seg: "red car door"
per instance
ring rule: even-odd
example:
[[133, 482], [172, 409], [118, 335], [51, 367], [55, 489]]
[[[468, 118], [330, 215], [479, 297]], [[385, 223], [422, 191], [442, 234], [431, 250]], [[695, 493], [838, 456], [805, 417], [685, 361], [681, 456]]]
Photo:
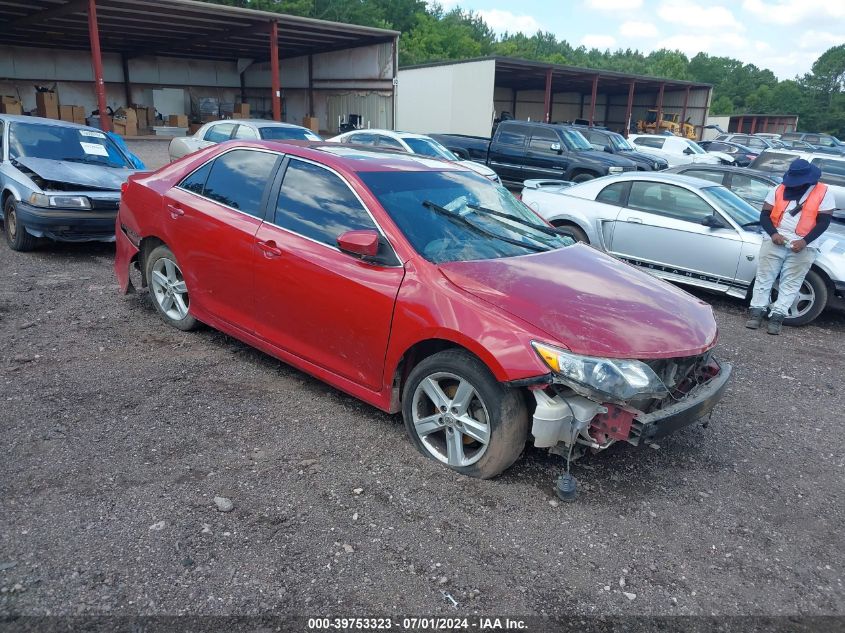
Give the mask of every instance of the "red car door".
[[377, 225], [347, 182], [336, 173], [312, 162], [291, 158], [285, 170], [277, 201], [271, 201], [271, 214], [256, 234], [255, 277], [257, 333], [270, 343], [368, 388], [377, 389], [382, 386], [384, 360], [389, 337], [395, 299], [404, 275], [404, 269], [385, 239], [380, 249], [384, 254], [382, 264], [367, 263], [339, 251], [336, 245], [337, 236], [349, 230], [377, 229]]
[[254, 237], [262, 221], [265, 193], [269, 190], [273, 172], [281, 158], [277, 153], [248, 149], [236, 149], [220, 155], [196, 170], [164, 196], [167, 242], [182, 267], [195, 312], [208, 313], [246, 331], [254, 332], [253, 287]]

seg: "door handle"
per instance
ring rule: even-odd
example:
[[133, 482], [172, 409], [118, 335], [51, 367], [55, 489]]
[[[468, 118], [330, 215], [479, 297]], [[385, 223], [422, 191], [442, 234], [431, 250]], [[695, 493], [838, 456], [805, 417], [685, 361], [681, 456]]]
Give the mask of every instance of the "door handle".
[[184, 215], [184, 210], [180, 207], [178, 205], [168, 204], [167, 207], [170, 214], [173, 219], [177, 219], [179, 217]]
[[630, 217], [625, 220], [625, 221], [631, 223], [642, 224], [642, 219], [637, 217]]
[[264, 253], [264, 256], [268, 258], [279, 257], [283, 254], [282, 250], [276, 245], [275, 241], [271, 240], [267, 241], [257, 241], [258, 248]]

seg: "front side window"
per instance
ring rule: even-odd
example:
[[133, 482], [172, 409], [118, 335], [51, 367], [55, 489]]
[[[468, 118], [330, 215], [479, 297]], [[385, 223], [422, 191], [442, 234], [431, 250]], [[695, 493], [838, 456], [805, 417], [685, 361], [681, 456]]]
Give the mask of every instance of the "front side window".
[[655, 182], [639, 181], [632, 183], [627, 206], [632, 209], [641, 210], [647, 212], [674, 219], [697, 223], [713, 213], [713, 208], [699, 196], [693, 192], [678, 186]]
[[552, 150], [550, 146], [555, 145], [560, 146], [560, 140], [554, 131], [546, 129], [538, 128], [533, 130], [529, 144], [529, 149], [533, 151], [557, 154], [557, 150]]
[[230, 139], [236, 125], [232, 123], [224, 123], [211, 126], [205, 134], [204, 139], [206, 141], [214, 143], [219, 143]]
[[368, 133], [352, 134], [347, 138], [345, 142], [353, 144], [361, 145], [374, 146], [376, 143], [376, 139], [375, 135]]
[[831, 137], [823, 136], [818, 136], [819, 139], [816, 144], [820, 146], [827, 147], [834, 147], [835, 143]]
[[696, 143], [692, 141], [686, 140], [685, 143], [686, 147], [691, 150], [692, 153], [699, 154], [705, 154], [706, 152]]
[[572, 240], [555, 234], [545, 223], [506, 189], [474, 173], [459, 171], [391, 171], [387, 172], [359, 172], [360, 177], [417, 252], [433, 263], [492, 259], [518, 256], [556, 249], [572, 244]]
[[125, 156], [108, 136], [100, 131], [46, 124], [39, 124], [12, 122], [9, 129], [9, 159], [21, 159], [30, 158], [82, 163], [112, 168], [131, 168], [132, 166]]
[[212, 163], [202, 195], [214, 201], [256, 217], [262, 217], [261, 201], [264, 192], [279, 156], [272, 153], [245, 149], [231, 151], [217, 157]]
[[809, 134], [805, 136], [804, 140], [808, 143], [812, 145], [819, 145], [820, 143], [820, 137], [817, 135], [809, 135]]
[[277, 202], [273, 221], [277, 226], [327, 245], [336, 247], [338, 235], [350, 230], [377, 229], [376, 225], [350, 187], [336, 174], [318, 165], [292, 158], [285, 173]]
[[561, 130], [564, 141], [569, 149], [578, 150], [592, 150], [593, 148], [581, 132], [576, 130], [568, 129]]
[[[722, 186], [705, 187], [701, 190], [703, 194], [710, 198], [719, 209], [729, 216], [740, 226], [759, 225], [760, 210], [754, 207], [747, 201], [738, 196], [736, 193]], [[700, 219], [691, 221], [700, 221]]]
[[665, 138], [655, 137], [639, 137], [634, 140], [634, 144], [639, 146], [659, 149], [663, 148], [665, 142]]
[[295, 127], [271, 126], [259, 128], [259, 133], [262, 139], [267, 140], [299, 140], [318, 141], [322, 140], [320, 136], [307, 129]]
[[765, 199], [769, 191], [774, 185], [757, 178], [753, 178], [740, 173], [734, 173], [732, 177], [730, 189], [737, 195], [742, 198], [755, 204], [761, 204]]
[[461, 160], [455, 154], [439, 143], [431, 139], [417, 138], [405, 138], [404, 141], [410, 147], [412, 152], [415, 154], [453, 161]]

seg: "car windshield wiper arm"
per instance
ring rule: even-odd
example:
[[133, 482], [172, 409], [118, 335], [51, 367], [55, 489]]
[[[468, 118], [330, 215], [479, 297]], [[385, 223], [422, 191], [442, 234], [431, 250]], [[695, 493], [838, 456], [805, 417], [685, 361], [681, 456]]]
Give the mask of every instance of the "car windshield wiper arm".
[[422, 202], [422, 206], [427, 208], [467, 227], [479, 234], [499, 240], [517, 246], [540, 252], [551, 250], [549, 247], [529, 244], [502, 236], [494, 232], [485, 229], [468, 220], [464, 217], [457, 213], [433, 202], [427, 200]]
[[553, 228], [534, 224], [526, 220], [524, 220], [516, 216], [484, 207], [480, 205], [470, 203], [465, 206], [471, 209], [492, 215], [493, 217], [508, 219], [537, 231], [551, 236], [560, 237], [560, 233]]
[[741, 225], [741, 228], [750, 227], [752, 226], [761, 225], [761, 223], [758, 219], [754, 221], [748, 222]]

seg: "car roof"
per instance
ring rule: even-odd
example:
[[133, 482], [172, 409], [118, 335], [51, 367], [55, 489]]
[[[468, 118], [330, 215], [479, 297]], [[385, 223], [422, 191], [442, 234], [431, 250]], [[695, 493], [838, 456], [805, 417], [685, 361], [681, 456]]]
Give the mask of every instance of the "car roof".
[[268, 119], [222, 119], [220, 120], [208, 122], [206, 125], [214, 124], [229, 123], [252, 126], [253, 127], [269, 127], [288, 128], [303, 129], [308, 130], [309, 128], [290, 123], [280, 122]]
[[689, 186], [700, 189], [708, 187], [721, 186], [717, 183], [704, 179], [673, 173], [668, 173], [664, 170], [657, 172], [647, 172], [641, 171], [625, 173], [611, 176], [607, 176], [585, 182], [583, 185], [574, 185], [572, 189], [586, 185], [603, 183], [608, 184], [621, 181], [647, 181], [671, 184], [676, 184]]
[[366, 133], [382, 135], [397, 139], [418, 139], [433, 140], [428, 136], [423, 134], [383, 129], [372, 129], [369, 128], [365, 129], [352, 130], [339, 135], [344, 137], [358, 133]]
[[[771, 172], [747, 168], [734, 165], [723, 165], [697, 164], [690, 163], [673, 167], [662, 173], [672, 173], [682, 175], [684, 171], [693, 170], [701, 170], [726, 172], [753, 175], [770, 180], [775, 180]], [[693, 176], [684, 176], [688, 178], [696, 178]]]
[[229, 149], [236, 147], [264, 148], [315, 161], [324, 165], [353, 172], [402, 171], [457, 171], [470, 172], [472, 171], [455, 163], [414, 154], [376, 150], [370, 147], [344, 144], [326, 141], [284, 141], [268, 140], [264, 141], [227, 141], [216, 146]]
[[78, 129], [93, 130], [101, 132], [103, 131], [90, 126], [64, 121], [53, 119], [23, 115], [0, 114], [0, 120], [4, 120], [10, 122], [16, 122], [33, 124], [50, 125], [57, 127], [73, 128]]

